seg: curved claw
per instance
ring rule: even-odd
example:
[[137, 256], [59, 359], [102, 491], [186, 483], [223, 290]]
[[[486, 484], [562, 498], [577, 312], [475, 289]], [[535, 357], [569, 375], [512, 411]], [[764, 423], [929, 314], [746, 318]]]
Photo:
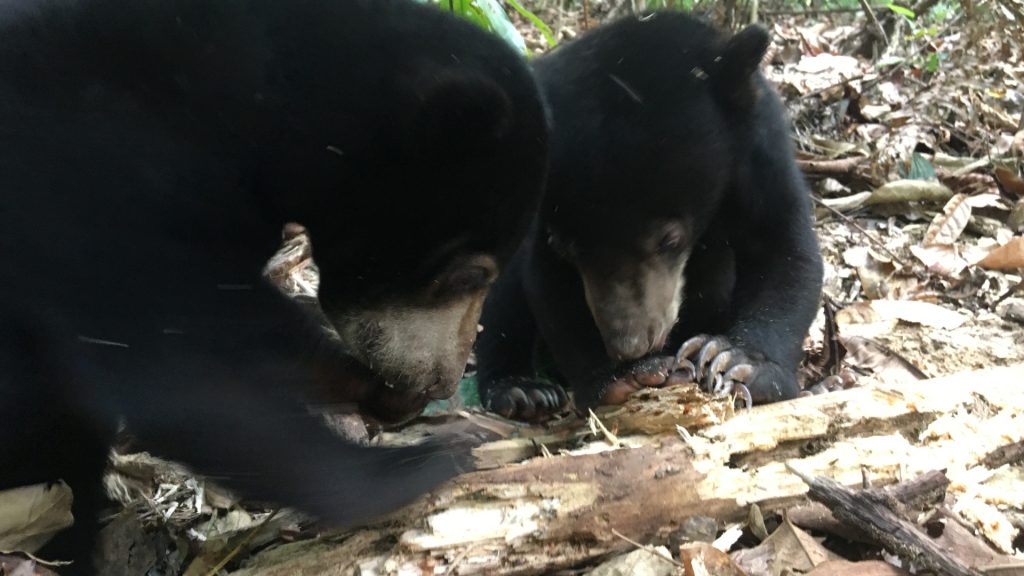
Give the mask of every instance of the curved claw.
[[503, 391], [503, 394], [496, 394], [493, 398], [489, 399], [488, 406], [491, 411], [506, 418], [512, 418], [526, 406], [530, 404], [529, 399], [524, 391], [519, 388], [513, 388]]
[[708, 365], [714, 360], [716, 356], [729, 345], [721, 339], [717, 338], [712, 338], [706, 342], [699, 352], [696, 363], [698, 379], [707, 374]]
[[755, 370], [754, 365], [747, 363], [741, 363], [732, 367], [724, 374], [723, 378], [734, 381], [744, 383], [749, 381]]
[[525, 421], [541, 421], [554, 416], [563, 410], [569, 403], [567, 393], [559, 386], [522, 378], [512, 378], [498, 384], [489, 392], [484, 405], [492, 412], [506, 418]]
[[[717, 375], [723, 372], [733, 359], [733, 354], [732, 350], [727, 349], [714, 356], [707, 368], [705, 378], [705, 385], [707, 390], [712, 390], [715, 383]], [[728, 374], [722, 378], [728, 379]]]
[[677, 369], [683, 369], [685, 363], [692, 368], [694, 367], [693, 363], [688, 359], [695, 353], [703, 347], [709, 337], [703, 335], [699, 335], [690, 338], [683, 343], [678, 350], [675, 357], [676, 361]]
[[724, 396], [733, 391], [729, 381], [722, 377], [722, 375], [713, 372], [708, 376], [712, 376], [708, 380], [708, 392], [714, 396]]
[[677, 361], [675, 370], [670, 374], [670, 378], [675, 378], [679, 381], [686, 382], [693, 382], [697, 380], [696, 366], [689, 360], [685, 358], [684, 359]]
[[745, 404], [746, 411], [752, 410], [753, 402], [751, 393], [748, 387], [744, 384], [736, 381], [733, 386], [734, 397], [737, 395], [741, 396]]

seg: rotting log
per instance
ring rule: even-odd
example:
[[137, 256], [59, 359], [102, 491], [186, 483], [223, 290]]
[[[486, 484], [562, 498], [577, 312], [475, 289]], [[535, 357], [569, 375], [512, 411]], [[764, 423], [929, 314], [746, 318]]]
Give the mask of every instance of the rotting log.
[[[580, 453], [544, 458], [466, 474], [373, 527], [357, 530], [330, 543], [322, 541], [302, 543], [257, 555], [249, 567], [236, 573], [251, 576], [298, 574], [352, 574], [358, 566], [360, 574], [540, 574], [593, 561], [631, 546], [613, 532], [643, 543], [659, 540], [692, 515], [712, 516], [724, 522], [743, 519], [751, 502], [768, 511], [806, 500], [806, 484], [785, 468], [788, 463], [808, 475], [828, 477], [843, 485], [859, 486], [866, 471], [878, 486], [943, 468], [955, 484], [995, 450], [1024, 440], [1024, 364], [902, 384], [865, 387], [764, 406], [692, 432], [619, 439], [634, 447], [594, 451], [599, 442]], [[630, 407], [605, 412], [608, 421], [620, 421]], [[485, 444], [477, 452], [493, 455]]]

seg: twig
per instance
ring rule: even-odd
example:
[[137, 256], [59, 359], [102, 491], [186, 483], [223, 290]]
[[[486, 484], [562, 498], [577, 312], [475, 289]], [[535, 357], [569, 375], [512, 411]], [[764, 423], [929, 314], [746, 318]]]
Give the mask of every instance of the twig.
[[592, 432], [596, 435], [599, 430], [607, 442], [612, 445], [619, 445], [619, 440], [616, 435], [606, 428], [602, 421], [595, 414], [592, 409], [588, 409], [589, 418], [588, 419]]
[[627, 537], [613, 528], [611, 530], [612, 534], [626, 542], [676, 567], [686, 569], [685, 565], [670, 557], [666, 557], [656, 552], [652, 547], [644, 545]]
[[866, 237], [870, 241], [889, 255], [897, 263], [902, 267], [906, 267], [906, 263], [883, 244], [881, 240], [875, 237], [869, 232], [857, 223], [853, 219], [832, 207], [824, 203], [824, 201], [816, 196], [812, 195], [811, 197], [814, 202], [830, 211], [845, 222], [849, 224]]
[[828, 478], [805, 474], [786, 461], [786, 468], [805, 482], [809, 486], [808, 495], [812, 500], [825, 504], [837, 519], [848, 525], [862, 529], [874, 540], [893, 553], [943, 574], [954, 576], [981, 576], [979, 572], [967, 566], [936, 544], [916, 526], [894, 512], [894, 499], [880, 492], [870, 490], [854, 491]]
[[471, 545], [460, 551], [452, 560], [445, 572], [445, 576], [449, 576], [455, 574], [459, 564], [478, 546], [474, 545]]
[[864, 10], [873, 24], [877, 29], [883, 40], [887, 49], [890, 45], [890, 41], [884, 28], [877, 18], [872, 8], [869, 4], [867, 0], [860, 0], [861, 6]]

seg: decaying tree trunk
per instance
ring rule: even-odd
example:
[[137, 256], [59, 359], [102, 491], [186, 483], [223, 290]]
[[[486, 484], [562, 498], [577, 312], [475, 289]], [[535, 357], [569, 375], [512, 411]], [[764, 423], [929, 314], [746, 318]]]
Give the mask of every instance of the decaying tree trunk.
[[[289, 545], [258, 555], [249, 567], [236, 573], [257, 576], [304, 574], [351, 574], [357, 567], [361, 574], [540, 574], [594, 560], [609, 553], [630, 548], [624, 537], [647, 544], [665, 536], [693, 515], [710, 516], [725, 522], [744, 518], [752, 502], [767, 511], [805, 500], [807, 485], [787, 469], [787, 464], [807, 475], [828, 477], [845, 486], [860, 485], [866, 475], [879, 485], [945, 468], [953, 490], [970, 469], [984, 465], [986, 456], [1024, 439], [1024, 366], [1014, 366], [898, 385], [864, 387], [770, 405], [717, 422], [725, 412], [721, 405], [679, 402], [679, 396], [695, 397], [692, 389], [648, 390], [635, 403], [602, 413], [603, 425], [616, 431], [564, 456], [542, 457], [464, 475], [377, 526], [356, 530], [333, 539]], [[476, 449], [484, 465], [491, 466], [536, 454], [536, 444], [550, 442], [551, 453], [580, 434], [559, 430], [532, 438], [500, 441]], [[684, 423], [691, 431], [676, 431], [675, 422]]]

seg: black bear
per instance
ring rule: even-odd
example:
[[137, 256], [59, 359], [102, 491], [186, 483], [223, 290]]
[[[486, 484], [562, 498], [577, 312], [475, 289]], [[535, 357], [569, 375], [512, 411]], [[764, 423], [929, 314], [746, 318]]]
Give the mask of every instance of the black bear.
[[696, 353], [697, 374], [708, 389], [717, 393], [742, 392], [761, 404], [798, 395], [795, 371], [802, 354], [802, 341], [817, 309], [823, 267], [811, 220], [808, 190], [795, 163], [784, 106], [758, 70], [769, 41], [766, 30], [752, 25], [729, 39], [695, 16], [659, 11], [640, 18], [626, 18], [595, 30], [537, 60], [534, 67], [552, 117], [551, 162], [545, 197], [526, 239], [486, 301], [477, 351], [481, 397], [495, 412], [521, 419], [544, 419], [568, 404], [563, 388], [536, 377], [534, 356], [538, 349], [549, 351], [556, 374], [570, 383], [577, 408], [622, 401], [638, 387], [664, 384], [677, 368], [677, 360], [658, 355], [662, 349], [678, 350], [683, 365]]
[[[385, 410], [405, 411], [452, 392], [473, 341], [484, 295], [499, 269], [514, 251], [539, 200], [547, 162], [547, 121], [536, 84], [523, 58], [496, 38], [435, 8], [398, 0], [13, 0], [0, 4], [0, 250], [4, 267], [0, 288], [0, 488], [63, 478], [73, 489], [76, 527], [58, 537], [48, 555], [76, 559], [70, 573], [88, 573], [108, 448], [121, 418], [141, 444], [160, 455], [183, 461], [251, 498], [294, 505], [335, 523], [352, 523], [392, 510], [455, 474], [462, 463], [445, 443], [398, 449], [369, 449], [341, 443], [305, 408], [302, 392], [320, 382], [351, 387], [351, 397]], [[261, 279], [262, 268], [279, 243], [283, 224], [293, 221], [307, 226], [321, 271], [323, 304], [344, 335], [343, 342], [324, 342], [318, 321]]]

